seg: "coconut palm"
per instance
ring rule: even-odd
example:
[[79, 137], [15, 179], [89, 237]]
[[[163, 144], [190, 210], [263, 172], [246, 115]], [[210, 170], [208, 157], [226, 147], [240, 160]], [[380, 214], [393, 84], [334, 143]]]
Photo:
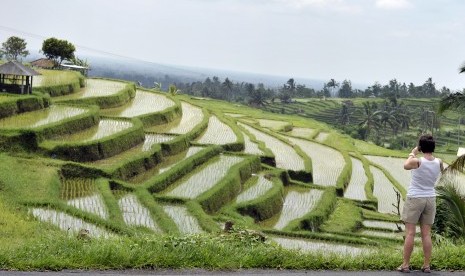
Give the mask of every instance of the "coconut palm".
[[[447, 110], [454, 110], [461, 111], [465, 110], [465, 97], [464, 93], [456, 92], [445, 97], [440, 100], [439, 107], [439, 114], [441, 114]], [[462, 155], [455, 160], [448, 168], [447, 170], [450, 171], [458, 170], [462, 171], [465, 166], [465, 155]], [[459, 69], [459, 73], [465, 73], [465, 63]]]
[[439, 200], [438, 203], [438, 214], [437, 225], [439, 232], [444, 232], [452, 237], [461, 238], [465, 238], [465, 199], [460, 195], [453, 183], [447, 183], [444, 185], [436, 188], [437, 196]]
[[361, 103], [363, 104], [362, 115], [363, 119], [361, 123], [359, 123], [359, 126], [366, 130], [365, 135], [365, 139], [368, 138], [370, 133], [373, 128], [378, 129], [379, 125], [380, 125], [379, 122], [376, 103], [365, 102]]
[[375, 112], [379, 117], [379, 121], [383, 126], [384, 135], [383, 136], [383, 141], [384, 143], [387, 135], [387, 126], [388, 124], [395, 133], [398, 126], [398, 124], [396, 116], [396, 110], [392, 108], [391, 109], [387, 103], [386, 102], [382, 109]]
[[334, 80], [335, 79], [330, 79], [330, 80], [326, 85], [326, 87], [331, 88], [331, 97], [334, 97], [335, 95], [335, 91], [336, 87], [339, 87], [339, 83]]
[[233, 98], [232, 97], [232, 93], [233, 83], [228, 79], [230, 78], [226, 78], [224, 82], [222, 83], [222, 87], [225, 89], [227, 89], [229, 93], [228, 94], [226, 98], [229, 99]]

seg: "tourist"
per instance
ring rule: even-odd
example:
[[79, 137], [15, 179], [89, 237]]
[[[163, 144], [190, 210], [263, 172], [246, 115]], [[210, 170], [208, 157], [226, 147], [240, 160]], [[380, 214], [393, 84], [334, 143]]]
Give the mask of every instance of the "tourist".
[[[436, 211], [435, 184], [443, 168], [443, 164], [441, 160], [433, 156], [435, 145], [434, 137], [428, 134], [420, 136], [418, 146], [413, 149], [404, 163], [404, 169], [408, 170], [412, 170], [412, 178], [407, 193], [407, 198], [404, 205], [401, 218], [405, 225], [405, 239], [402, 265], [396, 269], [401, 272], [410, 272], [410, 259], [414, 244], [414, 239], [416, 231], [416, 225], [420, 222], [421, 235], [424, 257], [424, 261], [421, 270], [427, 273], [431, 272], [430, 265], [432, 249], [431, 232], [431, 228], [434, 221]], [[423, 153], [423, 157], [416, 157], [419, 152]]]

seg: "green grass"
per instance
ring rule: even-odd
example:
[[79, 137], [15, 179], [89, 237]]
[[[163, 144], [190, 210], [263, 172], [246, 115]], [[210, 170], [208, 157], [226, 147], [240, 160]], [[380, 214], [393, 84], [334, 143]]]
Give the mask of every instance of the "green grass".
[[[156, 108], [137, 96], [118, 110], [134, 107], [138, 128], [128, 130], [128, 139], [112, 144], [99, 144], [92, 148], [82, 147], [79, 151], [69, 150], [69, 154], [88, 156], [94, 153], [116, 153], [115, 148], [123, 150], [135, 135], [149, 137], [154, 130], [162, 136], [176, 127], [182, 126], [171, 141], [160, 143], [154, 142], [146, 152], [142, 142], [114, 157], [95, 162], [82, 163], [53, 159], [41, 148], [27, 151], [19, 146], [7, 154], [0, 152], [0, 265], [0, 269], [46, 270], [72, 269], [176, 268], [233, 269], [247, 268], [296, 269], [394, 269], [401, 261], [400, 242], [392, 239], [366, 236], [358, 233], [362, 220], [398, 221], [398, 217], [373, 211], [376, 201], [373, 195], [373, 175], [367, 171], [366, 201], [356, 201], [342, 198], [342, 193], [351, 175], [350, 156], [360, 159], [365, 170], [370, 166], [364, 155], [405, 157], [408, 152], [390, 150], [366, 142], [355, 140], [333, 128], [328, 120], [340, 106], [340, 100], [303, 100], [282, 107], [276, 104], [266, 107], [274, 113], [217, 100], [193, 98], [186, 95], [171, 96], [150, 91], [138, 91], [137, 94], [163, 99]], [[236, 124], [241, 121], [261, 132], [284, 143], [293, 127], [309, 129], [306, 144], [289, 148], [304, 160], [305, 176], [297, 180], [297, 172], [277, 169], [266, 165], [277, 161], [270, 149], [266, 149], [264, 141], [256, 144], [266, 156], [251, 156], [242, 152], [244, 140], [242, 136], [249, 133]], [[114, 238], [83, 240], [48, 223], [39, 222], [28, 212], [31, 207], [50, 209], [61, 212], [112, 233]], [[192, 178], [214, 161], [233, 156], [243, 160], [228, 170], [203, 193], [187, 198], [166, 194], [184, 180]], [[328, 133], [327, 138], [319, 146], [330, 147], [342, 155], [346, 164], [337, 180], [337, 187], [327, 187], [310, 177], [320, 161], [310, 158], [318, 133]], [[230, 128], [238, 138], [235, 143], [205, 148], [188, 157], [186, 151], [207, 127], [210, 114], [214, 115]], [[293, 238], [300, 242], [322, 242], [368, 250], [369, 254], [357, 256], [299, 252], [284, 249], [272, 242], [273, 238]], [[97, 132], [97, 122], [115, 121], [115, 109], [100, 110], [92, 106], [92, 122], [65, 126], [63, 120], [53, 124], [64, 131], [54, 131], [64, 137], [78, 144], [85, 139], [75, 133], [87, 134], [89, 138]], [[459, 246], [444, 243], [435, 245], [432, 267], [446, 269], [465, 269], [463, 241], [458, 241]], [[100, 197], [109, 215], [108, 219], [67, 204], [66, 200], [87, 195], [84, 191], [78, 195], [81, 182], [85, 183], [85, 190]], [[168, 205], [179, 206], [196, 220], [204, 233], [197, 235], [182, 235], [183, 230], [163, 208]], [[124, 195], [131, 195], [138, 200], [139, 213], [149, 217], [158, 228], [154, 230], [142, 220], [127, 226], [124, 216], [132, 212], [130, 199], [123, 212], [118, 202]], [[271, 186], [248, 201], [237, 204], [237, 196], [255, 184], [257, 178], [257, 174]], [[210, 185], [214, 174], [226, 169], [224, 163], [192, 184], [197, 192], [202, 185]], [[301, 214], [283, 224], [282, 230], [272, 229], [283, 213], [297, 213], [302, 210]], [[302, 197], [286, 202], [292, 192], [314, 192], [320, 196], [311, 200]], [[5, 148], [16, 138], [0, 128], [0, 144]], [[55, 96], [78, 91], [57, 85], [53, 90], [42, 89], [43, 93], [53, 91]], [[226, 234], [220, 230], [228, 219], [235, 222], [235, 231]], [[264, 231], [269, 239], [265, 242], [259, 242], [255, 233], [244, 229]], [[421, 254], [415, 251], [412, 260], [414, 266], [421, 265]], [[448, 162], [454, 158], [453, 153], [445, 152], [438, 155]], [[82, 109], [89, 109], [91, 102], [81, 102]], [[225, 113], [244, 114], [240, 118], [225, 115]], [[66, 181], [79, 177], [77, 186]], [[49, 77], [60, 75], [60, 71], [51, 71]], [[419, 103], [412, 101], [412, 105], [432, 104], [427, 101]], [[361, 105], [363, 99], [354, 99], [355, 105]], [[327, 165], [325, 173], [335, 173]], [[336, 160], [332, 155], [324, 153], [328, 159]], [[0, 103], [9, 100], [0, 95]], [[249, 140], [257, 142], [257, 138], [252, 135]], [[72, 196], [61, 197], [61, 191]], [[60, 98], [51, 97], [52, 103]], [[45, 142], [39, 136], [37, 142]]]
[[361, 227], [362, 215], [361, 208], [357, 207], [352, 201], [347, 200], [339, 199], [336, 204], [335, 210], [330, 216], [326, 222], [322, 225], [321, 230], [327, 232], [339, 232], [343, 233], [348, 232], [353, 232]]

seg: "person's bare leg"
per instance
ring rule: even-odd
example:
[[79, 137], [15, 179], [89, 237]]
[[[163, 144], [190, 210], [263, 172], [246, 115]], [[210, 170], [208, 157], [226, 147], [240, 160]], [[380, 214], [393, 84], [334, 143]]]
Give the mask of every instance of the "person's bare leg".
[[414, 244], [414, 238], [416, 230], [416, 225], [411, 223], [405, 223], [405, 234], [406, 234], [405, 238], [403, 256], [403, 260], [402, 267], [408, 267], [410, 264], [410, 258], [413, 250]]
[[425, 224], [421, 224], [421, 234], [424, 257], [424, 260], [423, 267], [429, 267], [431, 259], [432, 251], [431, 228], [431, 225]]

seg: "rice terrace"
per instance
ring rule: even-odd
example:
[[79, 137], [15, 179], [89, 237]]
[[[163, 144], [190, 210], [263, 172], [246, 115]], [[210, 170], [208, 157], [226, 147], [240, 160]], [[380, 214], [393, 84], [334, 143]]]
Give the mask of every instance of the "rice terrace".
[[[0, 127], [1, 135], [1, 211], [2, 231], [0, 261], [3, 268], [33, 269], [159, 267], [253, 268], [258, 267], [356, 269], [388, 269], [397, 263], [397, 259], [389, 255], [400, 250], [403, 239], [396, 206], [396, 191], [401, 195], [398, 207], [402, 208], [410, 175], [396, 168], [402, 166], [404, 152], [386, 149], [342, 134], [326, 124], [300, 116], [272, 113], [242, 105], [137, 87], [131, 82], [107, 79], [86, 79], [78, 73], [46, 70], [31, 95], [2, 94]], [[435, 267], [447, 269], [463, 269], [463, 246], [440, 245], [435, 255]], [[449, 162], [453, 160], [453, 154], [441, 154]], [[223, 231], [227, 224], [233, 225], [230, 234]], [[226, 261], [220, 263], [218, 254], [226, 254]], [[84, 230], [86, 239], [77, 238]], [[301, 257], [315, 262], [302, 262]], [[41, 257], [40, 252], [51, 252]]]
[[[51, 271], [115, 272], [128, 273], [195, 270], [202, 272], [317, 272], [390, 273], [414, 271], [446, 273], [465, 272], [465, 85], [465, 64], [455, 63], [463, 59], [465, 2], [450, 0], [445, 6], [417, 0], [387, 0], [355, 1], [341, 0], [205, 1], [201, 0], [149, 1], [72, 1], [72, 6], [56, 0], [6, 2], [0, 21], [0, 272]], [[429, 189], [421, 195], [436, 209], [432, 219], [421, 218], [422, 224], [409, 223], [402, 211], [411, 209], [413, 183]], [[420, 176], [420, 157], [428, 156], [435, 171]], [[420, 146], [419, 137], [428, 133], [433, 149]], [[431, 264], [426, 256], [431, 235], [432, 245]], [[414, 247], [409, 263], [405, 254], [413, 241]], [[413, 159], [417, 167], [405, 165]]]

